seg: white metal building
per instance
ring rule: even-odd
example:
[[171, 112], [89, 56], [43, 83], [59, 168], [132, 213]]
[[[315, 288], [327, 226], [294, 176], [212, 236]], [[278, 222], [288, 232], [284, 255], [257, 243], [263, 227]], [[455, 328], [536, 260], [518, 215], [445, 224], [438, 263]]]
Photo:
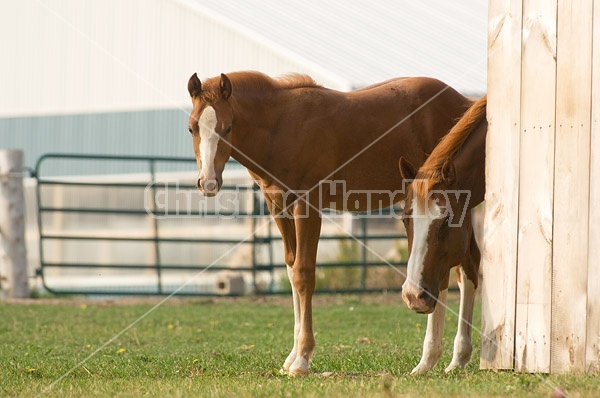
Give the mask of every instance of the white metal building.
[[259, 0], [218, 2], [203, 0], [24, 0], [4, 3], [0, 6], [0, 41], [4, 62], [0, 63], [0, 147], [20, 147], [26, 150], [26, 163], [31, 166], [38, 156], [47, 152], [72, 152], [169, 155], [186, 156], [192, 154], [186, 135], [188, 100], [186, 82], [194, 71], [204, 78], [235, 70], [258, 70], [274, 76], [292, 72], [306, 73], [325, 86], [341, 90], [349, 90], [397, 76], [425, 75], [440, 78], [465, 93], [476, 96], [486, 91], [486, 2], [475, 0], [448, 2], [444, 0], [355, 2], [310, 0], [296, 1]]

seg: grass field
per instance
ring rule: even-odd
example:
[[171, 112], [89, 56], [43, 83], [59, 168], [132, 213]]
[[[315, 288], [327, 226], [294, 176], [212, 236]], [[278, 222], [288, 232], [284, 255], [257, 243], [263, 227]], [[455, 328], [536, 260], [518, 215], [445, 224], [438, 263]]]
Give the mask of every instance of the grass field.
[[175, 396], [236, 397], [387, 396], [425, 397], [446, 396], [531, 396], [550, 397], [555, 386], [560, 386], [576, 397], [600, 396], [600, 377], [590, 375], [524, 375], [507, 372], [480, 371], [478, 367], [479, 335], [474, 332], [474, 360], [466, 369], [447, 375], [442, 370], [449, 361], [453, 335], [456, 329], [456, 315], [448, 313], [443, 358], [432, 373], [414, 378], [408, 374], [420, 357], [426, 317], [409, 312], [397, 295], [369, 295], [365, 296], [318, 296], [315, 301], [315, 326], [317, 346], [309, 378], [292, 378], [280, 374], [279, 369], [291, 347], [292, 312], [289, 298], [191, 299], [172, 299], [152, 312], [58, 382], [53, 383], [151, 308], [160, 299], [111, 301], [59, 300], [0, 304], [0, 396], [45, 396], [68, 397], [93, 396]]

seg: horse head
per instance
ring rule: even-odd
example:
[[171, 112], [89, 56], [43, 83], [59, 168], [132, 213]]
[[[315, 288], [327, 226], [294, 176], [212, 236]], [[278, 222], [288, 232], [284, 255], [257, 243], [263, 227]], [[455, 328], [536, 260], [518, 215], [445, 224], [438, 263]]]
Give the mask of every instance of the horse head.
[[409, 181], [406, 200], [403, 211], [403, 221], [407, 232], [410, 253], [407, 268], [407, 277], [402, 287], [402, 297], [409, 308], [419, 313], [430, 313], [434, 311], [440, 290], [447, 288], [449, 270], [460, 263], [469, 247], [471, 222], [470, 213], [465, 210], [470, 196], [457, 189], [457, 177], [454, 165], [450, 158], [446, 159], [441, 167], [434, 170], [418, 171], [405, 159], [400, 158], [400, 170], [403, 180]]
[[203, 86], [195, 72], [190, 78], [188, 84], [188, 90], [192, 100], [193, 108], [190, 115], [188, 130], [192, 136], [193, 146], [199, 173], [196, 183], [197, 188], [206, 196], [215, 196], [222, 186], [222, 173], [226, 163], [232, 153], [231, 136], [233, 117], [233, 113], [230, 101], [232, 90], [231, 82], [227, 76], [223, 74], [218, 78], [209, 79]]

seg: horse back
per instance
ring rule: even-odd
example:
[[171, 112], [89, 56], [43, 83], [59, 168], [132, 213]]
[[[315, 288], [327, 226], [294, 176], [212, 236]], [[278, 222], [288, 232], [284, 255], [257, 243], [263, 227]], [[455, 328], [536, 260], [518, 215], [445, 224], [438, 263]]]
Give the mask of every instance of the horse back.
[[[388, 193], [401, 190], [404, 186], [398, 170], [398, 159], [405, 156], [414, 166], [420, 166], [439, 141], [473, 102], [439, 80], [423, 77], [394, 79], [348, 93], [317, 87], [297, 88], [283, 92], [271, 114], [277, 116], [276, 126], [269, 142], [269, 171], [294, 189], [310, 189], [323, 180], [343, 181], [346, 190], [387, 192], [381, 197], [389, 197]], [[373, 207], [362, 195], [358, 194], [358, 211]], [[342, 204], [344, 197], [336, 195], [327, 199]], [[386, 200], [377, 198], [373, 201], [386, 205]], [[392, 203], [400, 199], [402, 195], [393, 195]]]

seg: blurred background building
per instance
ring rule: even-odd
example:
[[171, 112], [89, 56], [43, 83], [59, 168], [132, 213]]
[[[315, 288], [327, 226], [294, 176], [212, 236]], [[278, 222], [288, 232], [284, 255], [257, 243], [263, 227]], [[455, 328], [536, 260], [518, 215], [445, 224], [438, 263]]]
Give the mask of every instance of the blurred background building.
[[[318, 0], [18, 0], [0, 4], [0, 148], [19, 148], [25, 152], [25, 165], [31, 167], [46, 153], [192, 157], [193, 151], [187, 129], [190, 104], [186, 81], [195, 71], [202, 79], [237, 70], [257, 70], [272, 76], [294, 73], [308, 74], [325, 87], [347, 91], [399, 76], [429, 76], [439, 78], [467, 95], [478, 97], [486, 91], [487, 1], [475, 0], [388, 0], [366, 1]], [[147, 191], [110, 187], [102, 184], [133, 182], [143, 185], [154, 179], [173, 178], [192, 184], [197, 171], [194, 162], [156, 164], [156, 176], [149, 175], [147, 162], [54, 158], [43, 161], [38, 180], [26, 179], [26, 235], [30, 275], [40, 268], [49, 285], [69, 291], [119, 286], [153, 292], [152, 284], [161, 283], [174, 287], [189, 280], [198, 270], [155, 273], [155, 264], [190, 266], [208, 265], [219, 259], [218, 265], [241, 267], [263, 262], [283, 264], [281, 243], [257, 246], [243, 245], [232, 251], [234, 245], [169, 242], [156, 243], [153, 239], [219, 238], [244, 239], [255, 229], [252, 219], [219, 220], [206, 218], [153, 220], [144, 212]], [[325, 240], [320, 244], [319, 261], [378, 260], [352, 242]], [[342, 222], [345, 232], [368, 235], [401, 233], [394, 220], [380, 220], [362, 228], [348, 216]], [[368, 244], [389, 261], [406, 261], [405, 239], [370, 240]], [[245, 170], [226, 168], [225, 180], [230, 183], [252, 184]], [[378, 280], [390, 280], [399, 276], [385, 264], [373, 270]], [[84, 265], [141, 265], [141, 269], [88, 268]], [[216, 276], [204, 274], [200, 291], [208, 291]], [[340, 234], [339, 226], [326, 221], [323, 234]], [[279, 236], [272, 222], [261, 236]], [[271, 285], [283, 279], [270, 272], [264, 282]], [[106, 236], [130, 241], [110, 241]], [[203, 202], [195, 192], [195, 204]], [[243, 196], [236, 203], [252, 200]], [[59, 184], [47, 178], [61, 178]], [[343, 269], [338, 275], [350, 275]], [[402, 283], [395, 279], [390, 286]]]
[[487, 2], [478, 0], [449, 1], [445, 0], [384, 0], [374, 1], [310, 0], [236, 0], [228, 1], [184, 0], [21, 0], [2, 3], [0, 7], [0, 43], [4, 58], [0, 66], [0, 148], [24, 148], [26, 164], [32, 166], [40, 155], [49, 152], [60, 152], [184, 156], [192, 156], [187, 129], [187, 112], [190, 106], [186, 86], [189, 76], [196, 71], [201, 79], [236, 70], [257, 70], [273, 76], [294, 72], [310, 74], [321, 85], [340, 90], [349, 90], [399, 76], [431, 76], [441, 79], [467, 95], [479, 96], [486, 90], [486, 46]]

